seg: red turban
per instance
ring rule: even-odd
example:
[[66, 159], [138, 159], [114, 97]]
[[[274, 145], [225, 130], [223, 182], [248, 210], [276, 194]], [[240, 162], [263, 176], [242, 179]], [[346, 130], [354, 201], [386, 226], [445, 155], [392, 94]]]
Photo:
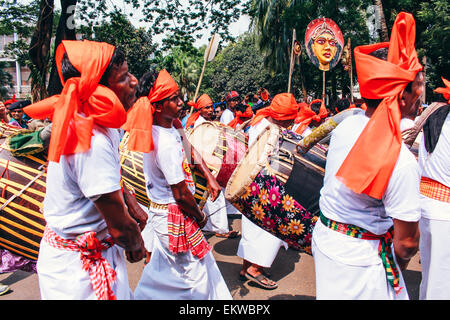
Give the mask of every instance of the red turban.
[[445, 87], [436, 88], [434, 91], [438, 93], [439, 93], [443, 94], [444, 98], [449, 101], [448, 102], [450, 105], [450, 81], [446, 80], [445, 78], [441, 77], [445, 85]]
[[152, 103], [162, 100], [170, 96], [179, 90], [177, 83], [173, 79], [167, 71], [164, 69], [159, 72], [158, 76], [149, 92], [148, 96], [140, 97], [128, 112], [126, 123], [121, 127], [129, 133], [129, 137], [127, 149], [131, 151], [142, 152], [147, 153], [154, 149], [152, 134], [153, 116], [155, 109]]
[[[382, 198], [399, 155], [402, 141], [400, 126], [401, 114], [398, 101], [400, 93], [404, 90], [408, 83], [413, 81], [422, 67], [418, 59], [414, 44], [416, 34], [415, 21], [411, 14], [401, 12], [395, 20], [389, 43], [381, 43], [356, 47], [354, 51], [358, 80], [362, 97], [372, 99], [383, 99], [372, 116], [338, 171], [336, 175], [346, 186], [358, 194], [363, 193], [377, 199]], [[369, 55], [372, 51], [389, 46], [387, 61], [382, 60]]]
[[17, 102], [17, 100], [15, 98], [15, 93], [12, 98], [8, 100], [4, 101], [4, 105], [11, 104], [15, 103], [13, 102]]
[[264, 108], [259, 110], [256, 114], [252, 120], [250, 125], [253, 126], [260, 122], [264, 118], [271, 117], [276, 120], [292, 120], [296, 118], [298, 110], [298, 106], [296, 101], [294, 97], [291, 93], [280, 93], [275, 96], [272, 101], [269, 107]]
[[241, 119], [244, 118], [251, 118], [253, 115], [253, 111], [251, 107], [249, 105], [244, 112], [238, 111], [236, 111], [236, 114], [234, 119], [228, 123], [228, 126], [235, 128], [239, 125], [243, 123], [245, 121]]
[[[110, 89], [98, 83], [110, 63], [115, 47], [106, 43], [90, 41], [73, 41], [65, 40], [58, 46], [55, 56], [58, 71], [63, 87], [61, 94], [55, 95], [24, 108], [24, 112], [32, 118], [41, 119], [50, 118], [53, 124], [48, 157], [49, 161], [59, 162], [60, 156], [69, 154], [85, 152], [90, 149], [91, 138], [94, 124], [110, 128], [119, 128], [126, 120], [126, 112], [117, 95]], [[73, 77], [64, 82], [61, 69], [62, 58], [66, 51], [70, 62], [80, 73], [80, 77]]]
[[205, 107], [211, 106], [213, 105], [213, 101], [211, 99], [207, 94], [202, 94], [197, 100], [195, 104], [193, 101], [189, 101], [188, 104], [189, 106], [193, 107], [198, 111], [192, 114], [187, 120], [186, 124], [186, 128], [189, 128], [194, 125], [197, 119], [199, 118], [200, 114], [200, 110]]
[[[318, 122], [327, 116], [328, 112], [325, 105], [321, 99], [317, 99], [312, 101], [309, 105], [306, 103], [299, 103], [299, 111], [294, 123], [301, 123], [298, 127], [295, 132], [301, 135], [309, 125], [312, 120]], [[318, 115], [311, 109], [311, 105], [315, 103], [321, 103], [321, 105]]]

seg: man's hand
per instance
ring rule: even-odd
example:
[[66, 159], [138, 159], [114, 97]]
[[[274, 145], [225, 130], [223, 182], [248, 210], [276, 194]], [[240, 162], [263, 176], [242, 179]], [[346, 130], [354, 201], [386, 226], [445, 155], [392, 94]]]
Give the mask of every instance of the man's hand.
[[138, 224], [141, 231], [144, 229], [147, 223], [148, 218], [148, 214], [144, 211], [135, 198], [132, 193], [128, 188], [124, 182], [123, 189], [123, 193], [125, 202], [128, 208], [128, 211], [131, 216]]
[[208, 220], [208, 219], [207, 215], [203, 212], [202, 212], [204, 216], [203, 220], [199, 221], [197, 221], [197, 223], [200, 229], [202, 229], [206, 224]]
[[129, 262], [133, 263], [137, 262], [141, 260], [145, 257], [146, 253], [145, 248], [143, 242], [142, 245], [140, 249], [136, 251], [126, 251], [126, 257]]
[[208, 178], [208, 179], [207, 183], [211, 201], [215, 201], [219, 195], [222, 189], [221, 188], [214, 176], [210, 175], [206, 177]]

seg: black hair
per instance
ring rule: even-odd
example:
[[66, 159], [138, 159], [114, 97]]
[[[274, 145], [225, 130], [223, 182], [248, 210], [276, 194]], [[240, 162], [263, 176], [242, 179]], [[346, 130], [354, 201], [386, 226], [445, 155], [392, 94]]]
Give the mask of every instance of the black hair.
[[312, 111], [314, 111], [317, 115], [320, 111], [321, 106], [321, 102], [316, 102], [312, 104], [311, 103], [311, 107], [310, 105]]
[[[376, 50], [368, 54], [382, 60], [387, 61], [388, 51], [388, 49], [389, 48], [385, 47]], [[383, 99], [370, 99], [363, 97], [362, 97], [364, 100], [367, 106], [367, 107], [375, 109], [375, 107], [376, 109]]]
[[[113, 69], [114, 68], [122, 65], [126, 61], [125, 55], [121, 49], [115, 48], [113, 55], [109, 64], [107, 68], [103, 74], [101, 80], [100, 78], [99, 84], [106, 86], [108, 85], [108, 79]], [[73, 66], [68, 57], [67, 52], [65, 52], [62, 59], [61, 66], [62, 75], [65, 82], [69, 79], [75, 77], [80, 77], [81, 73]]]
[[143, 96], [148, 96], [150, 90], [153, 86], [158, 76], [159, 72], [152, 68], [150, 71], [146, 72], [140, 79], [137, 88], [136, 97], [139, 98]]
[[349, 108], [351, 103], [349, 99], [348, 98], [344, 98], [336, 101], [336, 105], [335, 106], [338, 112], [340, 112]]

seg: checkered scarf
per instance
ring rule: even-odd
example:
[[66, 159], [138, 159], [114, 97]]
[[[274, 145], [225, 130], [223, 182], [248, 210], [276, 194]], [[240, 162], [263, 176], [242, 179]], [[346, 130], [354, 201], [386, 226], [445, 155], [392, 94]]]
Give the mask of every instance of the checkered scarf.
[[54, 248], [79, 252], [82, 263], [83, 270], [88, 271], [93, 288], [98, 300], [117, 300], [112, 289], [112, 284], [116, 279], [116, 273], [107, 260], [103, 258], [101, 251], [105, 250], [114, 245], [111, 237], [105, 239], [100, 242], [97, 238], [95, 232], [87, 232], [80, 235], [74, 240], [65, 239], [59, 236], [53, 231], [50, 228], [46, 227], [44, 232], [43, 239]]
[[387, 233], [382, 235], [376, 235], [362, 228], [349, 224], [340, 223], [327, 218], [321, 213], [320, 215], [320, 219], [324, 225], [331, 229], [351, 237], [367, 240], [380, 240], [378, 251], [378, 253], [381, 259], [386, 272], [386, 276], [388, 281], [397, 295], [404, 288], [399, 286], [400, 274], [396, 265], [391, 247], [393, 242], [393, 228], [389, 229]]
[[185, 216], [176, 204], [168, 204], [168, 223], [169, 245], [169, 250], [175, 254], [190, 250], [193, 255], [201, 259], [211, 250], [211, 247], [206, 240], [197, 223], [189, 216]]

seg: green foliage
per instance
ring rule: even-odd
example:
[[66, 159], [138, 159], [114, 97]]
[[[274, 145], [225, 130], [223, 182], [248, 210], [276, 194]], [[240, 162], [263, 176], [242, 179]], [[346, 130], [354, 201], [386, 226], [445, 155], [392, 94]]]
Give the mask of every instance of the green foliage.
[[150, 67], [157, 46], [152, 43], [152, 35], [143, 28], [135, 28], [123, 13], [117, 10], [105, 14], [105, 18], [109, 18], [109, 22], [105, 19], [103, 23], [93, 27], [93, 34], [90, 29], [85, 27], [80, 27], [80, 32], [84, 33], [83, 38], [110, 43], [123, 50], [126, 56], [130, 72], [139, 79]]
[[208, 64], [200, 92], [206, 92], [216, 101], [220, 101], [227, 91], [235, 90], [243, 96], [249, 93], [256, 93], [260, 87], [265, 87], [272, 93], [277, 93], [286, 89], [287, 83], [286, 79], [276, 79], [275, 74], [271, 74], [264, 66], [264, 62], [256, 44], [255, 39], [251, 34], [243, 34], [236, 43], [231, 43], [221, 52], [216, 57], [213, 61]]

